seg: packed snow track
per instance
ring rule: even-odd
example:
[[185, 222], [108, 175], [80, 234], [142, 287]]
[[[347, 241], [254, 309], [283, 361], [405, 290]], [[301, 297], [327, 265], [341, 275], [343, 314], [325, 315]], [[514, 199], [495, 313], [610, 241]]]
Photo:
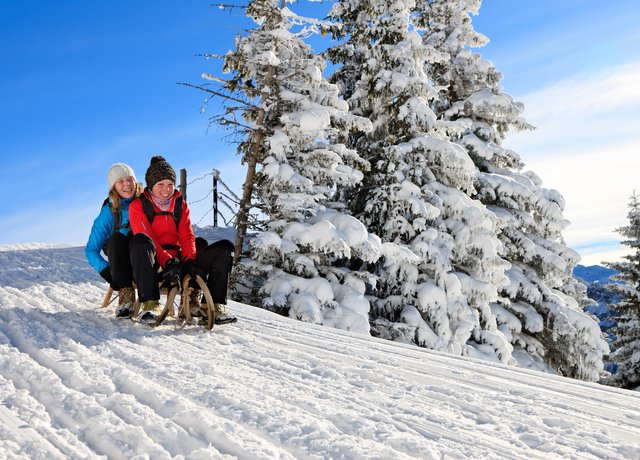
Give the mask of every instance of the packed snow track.
[[520, 459], [640, 459], [640, 393], [447, 355], [284, 318], [257, 308], [231, 302], [230, 309], [240, 320], [235, 325], [215, 326], [211, 332], [196, 326], [178, 327], [172, 318], [156, 329], [114, 318], [113, 308], [99, 308], [107, 287], [84, 261], [83, 248], [44, 245], [0, 246], [0, 458], [16, 459], [119, 458], [233, 459], [438, 459], [497, 458]]

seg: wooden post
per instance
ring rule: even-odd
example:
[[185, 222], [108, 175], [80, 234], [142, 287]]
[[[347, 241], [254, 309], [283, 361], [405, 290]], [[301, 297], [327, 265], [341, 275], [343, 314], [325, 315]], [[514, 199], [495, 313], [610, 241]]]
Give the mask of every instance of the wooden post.
[[182, 168], [181, 170], [180, 168], [180, 179], [179, 190], [185, 202], [187, 199], [187, 173], [186, 169]]
[[214, 168], [212, 172], [213, 182], [213, 226], [218, 228], [218, 196], [217, 183], [219, 175], [219, 171]]

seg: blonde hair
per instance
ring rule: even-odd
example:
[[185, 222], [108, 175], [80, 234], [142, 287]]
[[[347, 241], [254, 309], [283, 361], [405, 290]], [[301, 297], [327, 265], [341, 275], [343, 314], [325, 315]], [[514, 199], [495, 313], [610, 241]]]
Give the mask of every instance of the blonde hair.
[[[112, 208], [115, 210], [119, 210], [121, 208], [120, 197], [116, 190], [114, 185], [109, 192], [108, 196], [111, 200], [112, 204]], [[135, 198], [139, 197], [143, 192], [143, 187], [142, 183], [136, 182], [135, 191]]]

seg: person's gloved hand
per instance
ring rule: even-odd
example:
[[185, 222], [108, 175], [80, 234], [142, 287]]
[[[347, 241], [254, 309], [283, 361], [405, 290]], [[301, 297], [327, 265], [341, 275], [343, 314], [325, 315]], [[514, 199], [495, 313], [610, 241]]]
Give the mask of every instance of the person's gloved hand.
[[108, 266], [99, 273], [102, 278], [109, 284], [111, 284], [113, 280], [110, 272], [110, 267]]
[[195, 260], [191, 259], [187, 259], [183, 264], [185, 274], [192, 276], [190, 277], [195, 280], [197, 274], [199, 276], [206, 281], [206, 272], [202, 269], [198, 267]]
[[176, 258], [172, 258], [167, 261], [165, 268], [162, 275], [163, 281], [169, 285], [174, 284], [180, 285], [182, 276], [180, 261]]

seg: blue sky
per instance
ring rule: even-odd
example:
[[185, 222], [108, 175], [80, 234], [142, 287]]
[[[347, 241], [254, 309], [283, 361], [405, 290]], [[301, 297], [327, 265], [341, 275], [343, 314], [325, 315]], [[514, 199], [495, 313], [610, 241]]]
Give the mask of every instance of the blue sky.
[[[199, 113], [205, 95], [176, 82], [201, 83], [200, 73], [216, 71], [218, 65], [195, 54], [227, 52], [244, 23], [237, 13], [219, 11], [209, 1], [115, 0], [111, 2], [0, 0], [0, 150], [1, 160], [0, 244], [39, 242], [84, 243], [106, 192], [106, 171], [113, 162], [128, 162], [142, 181], [150, 156], [161, 153], [177, 168], [187, 168], [190, 181], [218, 168], [225, 182], [238, 191], [245, 172], [221, 132], [214, 128], [207, 130], [209, 113]], [[593, 0], [486, 0], [473, 24], [492, 41], [478, 51], [504, 74], [503, 87], [526, 106], [525, 117], [538, 128], [535, 132], [510, 136], [504, 144], [518, 152], [529, 168], [541, 177], [545, 186], [560, 190], [567, 201], [565, 216], [573, 222], [564, 233], [568, 244], [581, 252], [585, 264], [616, 259], [624, 249], [613, 229], [626, 224], [627, 198], [640, 184], [636, 177], [640, 167], [640, 29], [637, 25], [640, 6], [635, 0], [619, 0], [607, 3]], [[189, 194], [194, 224], [211, 225], [208, 194], [210, 177], [190, 184]]]

